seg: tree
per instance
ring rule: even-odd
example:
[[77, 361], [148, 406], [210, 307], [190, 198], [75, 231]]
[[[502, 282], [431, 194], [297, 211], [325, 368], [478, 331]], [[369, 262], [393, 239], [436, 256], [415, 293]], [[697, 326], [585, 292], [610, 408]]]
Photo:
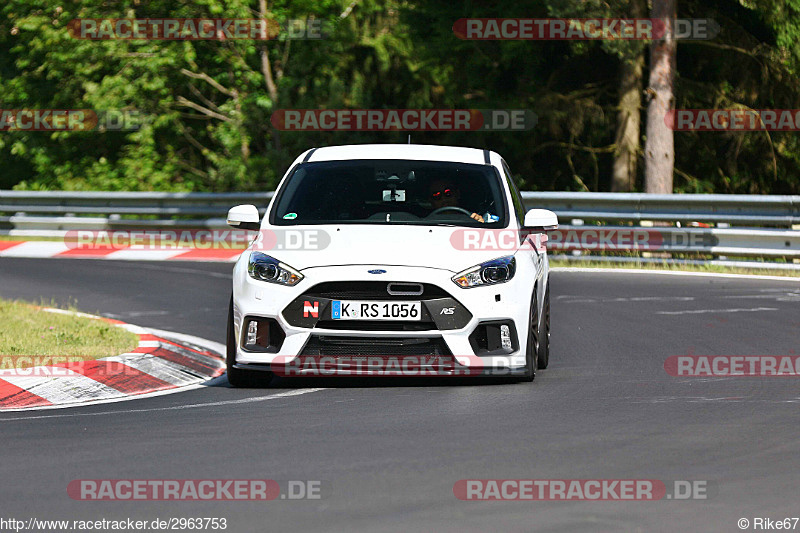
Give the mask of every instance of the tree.
[[[627, 53], [620, 54], [619, 108], [617, 112], [617, 126], [615, 140], [615, 147], [611, 186], [611, 192], [628, 192], [635, 191], [638, 161], [640, 154], [642, 74], [644, 62], [644, 48], [637, 42], [632, 42], [624, 49]], [[645, 0], [630, 0], [630, 18], [642, 18], [646, 10]]]
[[659, 19], [664, 21], [664, 36], [660, 39], [656, 39], [651, 43], [649, 86], [646, 91], [648, 100], [647, 119], [647, 135], [645, 147], [645, 193], [673, 193], [673, 176], [675, 155], [673, 130], [668, 127], [666, 121], [667, 114], [674, 109], [674, 97], [673, 92], [676, 63], [676, 42], [673, 31], [676, 14], [676, 0], [652, 0], [651, 19]]
[[[0, 92], [3, 109], [124, 109], [137, 111], [154, 119], [139, 131], [48, 132], [0, 131], [0, 188], [72, 190], [163, 190], [186, 191], [270, 190], [297, 154], [312, 146], [374, 142], [406, 142], [403, 132], [277, 132], [269, 120], [275, 109], [404, 109], [526, 109], [538, 114], [538, 123], [532, 130], [513, 132], [414, 132], [413, 142], [491, 148], [504, 155], [525, 190], [641, 190], [645, 154], [641, 148], [642, 87], [646, 85], [646, 41], [618, 39], [595, 41], [472, 41], [457, 39], [451, 27], [460, 17], [631, 18], [647, 12], [645, 0], [497, 0], [493, 2], [442, 2], [438, 0], [127, 0], [99, 4], [94, 0], [5, 0], [0, 3]], [[673, 139], [663, 120], [668, 108], [800, 109], [800, 0], [680, 0], [681, 18], [713, 18], [721, 28], [718, 38], [706, 41], [682, 41], [677, 52], [656, 54], [665, 43], [655, 43], [647, 108], [662, 104], [648, 124], [648, 148], [659, 138], [653, 128]], [[664, 192], [698, 192], [800, 194], [800, 136], [791, 131], [674, 132], [674, 171], [669, 164], [662, 175], [672, 182]], [[284, 33], [271, 41], [90, 41], [70, 38], [66, 25], [74, 18], [260, 17], [264, 14], [280, 22], [311, 17], [330, 26], [328, 39], [291, 39]], [[675, 54], [682, 71], [674, 72]]]

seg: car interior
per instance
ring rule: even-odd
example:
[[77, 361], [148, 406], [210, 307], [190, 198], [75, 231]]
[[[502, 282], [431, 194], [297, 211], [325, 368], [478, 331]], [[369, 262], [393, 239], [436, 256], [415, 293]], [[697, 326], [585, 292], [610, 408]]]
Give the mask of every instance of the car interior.
[[[492, 170], [480, 166], [451, 163], [392, 161], [365, 162], [356, 164], [350, 161], [346, 163], [335, 162], [308, 163], [297, 169], [290, 179], [276, 209], [275, 222], [295, 224], [333, 222], [405, 222], [473, 224], [469, 214], [490, 212], [503, 218], [503, 211], [499, 181], [486, 173]], [[436, 208], [432, 201], [432, 184], [448, 190], [448, 194], [457, 194], [457, 208]]]

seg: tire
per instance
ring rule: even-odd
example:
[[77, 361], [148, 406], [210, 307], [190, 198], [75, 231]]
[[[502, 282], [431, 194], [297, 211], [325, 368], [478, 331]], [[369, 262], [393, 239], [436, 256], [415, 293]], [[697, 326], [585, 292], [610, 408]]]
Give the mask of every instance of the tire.
[[526, 345], [526, 371], [521, 380], [527, 382], [531, 382], [535, 380], [536, 370], [538, 363], [538, 310], [537, 287], [534, 288], [528, 330], [528, 337]]
[[235, 388], [246, 387], [262, 387], [268, 385], [273, 375], [272, 372], [245, 370], [234, 368], [237, 345], [234, 328], [233, 313], [233, 297], [231, 297], [228, 316], [226, 342], [226, 363], [228, 380], [231, 386]]
[[540, 336], [538, 355], [538, 369], [546, 369], [548, 365], [549, 361], [550, 335], [550, 305], [549, 280], [545, 292], [543, 308], [543, 326], [544, 330]]

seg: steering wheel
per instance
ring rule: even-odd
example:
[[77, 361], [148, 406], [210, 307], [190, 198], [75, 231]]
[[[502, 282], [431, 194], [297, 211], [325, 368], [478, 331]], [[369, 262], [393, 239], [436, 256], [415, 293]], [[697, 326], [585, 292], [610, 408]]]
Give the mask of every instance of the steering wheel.
[[462, 208], [454, 206], [446, 206], [434, 210], [427, 216], [430, 216], [446, 212], [451, 211], [457, 212], [465, 215], [471, 217], [472, 213]]

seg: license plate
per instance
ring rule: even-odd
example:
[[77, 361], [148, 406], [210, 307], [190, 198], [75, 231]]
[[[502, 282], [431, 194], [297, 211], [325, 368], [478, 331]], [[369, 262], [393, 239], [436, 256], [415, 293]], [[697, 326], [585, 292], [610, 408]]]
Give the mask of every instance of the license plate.
[[408, 320], [417, 321], [421, 320], [421, 302], [397, 301], [341, 301], [333, 300], [331, 306], [331, 318], [346, 320]]

